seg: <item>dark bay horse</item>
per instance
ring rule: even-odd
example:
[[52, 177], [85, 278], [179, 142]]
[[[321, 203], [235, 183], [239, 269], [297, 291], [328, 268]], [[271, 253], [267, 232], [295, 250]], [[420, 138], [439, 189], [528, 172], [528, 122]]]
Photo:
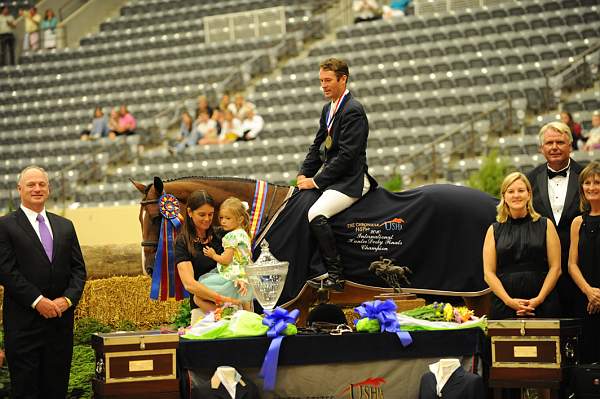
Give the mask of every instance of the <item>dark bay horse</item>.
[[[334, 217], [334, 228], [345, 248], [339, 249], [346, 264], [345, 274], [349, 282], [346, 297], [332, 294], [332, 299], [342, 304], [372, 299], [374, 295], [392, 291], [385, 282], [369, 271], [369, 264], [384, 255], [399, 249], [400, 253], [396, 260], [411, 267], [414, 273], [411, 280], [414, 284], [405, 291], [410, 293], [449, 296], [462, 296], [469, 307], [474, 308], [478, 314], [485, 314], [490, 291], [483, 281], [481, 250], [486, 229], [495, 217], [495, 199], [477, 190], [449, 185], [431, 185], [399, 193], [391, 193], [381, 189], [369, 194], [343, 213]], [[319, 257], [307, 227], [306, 205], [302, 203], [302, 197], [317, 197], [315, 190], [302, 190], [299, 195], [292, 194], [293, 187], [268, 184], [268, 193], [264, 202], [263, 229], [257, 240], [267, 238], [274, 256], [291, 262], [282, 299], [291, 304], [295, 301], [305, 304], [316, 295], [304, 283], [311, 276], [310, 267]], [[157, 202], [162, 193], [170, 193], [179, 199], [182, 211], [190, 193], [199, 189], [206, 190], [215, 200], [218, 206], [226, 197], [234, 196], [252, 205], [257, 181], [248, 179], [217, 177], [186, 177], [165, 181], [155, 176], [153, 183], [146, 185], [131, 181], [144, 196], [141, 202], [139, 218], [142, 229], [146, 271], [153, 267], [159, 231], [160, 217]], [[400, 204], [399, 208], [389, 208], [390, 204]]]

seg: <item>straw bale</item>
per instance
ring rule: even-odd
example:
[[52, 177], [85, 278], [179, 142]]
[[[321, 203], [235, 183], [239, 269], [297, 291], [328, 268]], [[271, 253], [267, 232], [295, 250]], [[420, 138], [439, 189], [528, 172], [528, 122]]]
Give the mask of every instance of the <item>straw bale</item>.
[[93, 317], [101, 322], [114, 327], [125, 321], [131, 321], [138, 329], [147, 329], [158, 325], [170, 323], [178, 311], [180, 302], [175, 300], [163, 301], [154, 301], [149, 298], [151, 279], [147, 276], [117, 276], [104, 279], [88, 280], [76, 311], [76, 318]]

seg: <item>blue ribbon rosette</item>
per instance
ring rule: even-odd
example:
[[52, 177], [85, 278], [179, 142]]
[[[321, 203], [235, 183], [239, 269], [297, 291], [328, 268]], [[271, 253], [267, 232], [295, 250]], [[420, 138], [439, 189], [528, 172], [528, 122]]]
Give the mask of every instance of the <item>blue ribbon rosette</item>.
[[295, 309], [290, 312], [282, 308], [278, 307], [271, 311], [265, 311], [265, 317], [262, 323], [270, 328], [267, 332], [267, 336], [272, 339], [271, 343], [265, 357], [259, 374], [264, 380], [264, 390], [269, 391], [274, 390], [276, 383], [276, 376], [279, 353], [284, 332], [290, 324], [294, 325], [299, 315], [299, 310]]
[[[354, 309], [359, 315], [361, 320], [365, 319], [374, 321], [378, 321], [380, 332], [389, 332], [396, 333], [403, 347], [410, 345], [413, 341], [411, 335], [407, 332], [401, 331], [396, 312], [397, 307], [393, 300], [389, 299], [385, 301], [376, 300], [371, 302], [365, 302], [360, 306]], [[359, 320], [355, 320], [355, 326], [361, 321]]]
[[169, 298], [175, 298], [179, 300], [189, 296], [183, 287], [177, 271], [174, 259], [174, 247], [177, 231], [181, 225], [179, 203], [176, 197], [171, 194], [164, 193], [158, 200], [159, 211], [162, 217], [157, 250], [155, 258], [150, 295], [151, 299], [159, 299], [163, 301]]

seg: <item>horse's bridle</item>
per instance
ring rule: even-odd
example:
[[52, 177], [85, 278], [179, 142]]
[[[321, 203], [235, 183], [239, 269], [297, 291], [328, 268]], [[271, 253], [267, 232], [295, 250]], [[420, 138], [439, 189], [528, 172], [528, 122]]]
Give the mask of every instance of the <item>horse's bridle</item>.
[[[154, 241], [148, 240], [142, 240], [141, 242], [141, 246], [144, 247], [150, 247], [157, 248], [158, 246], [158, 240]], [[142, 208], [148, 205], [157, 204], [159, 199], [154, 199], [152, 200], [144, 200], [140, 201], [140, 206], [141, 204]]]

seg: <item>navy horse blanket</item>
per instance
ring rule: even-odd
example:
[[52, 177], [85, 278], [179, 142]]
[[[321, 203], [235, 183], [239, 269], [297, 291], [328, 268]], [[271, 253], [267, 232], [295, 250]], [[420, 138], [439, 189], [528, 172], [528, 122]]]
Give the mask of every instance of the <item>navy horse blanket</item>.
[[[472, 296], [487, 293], [489, 289], [483, 279], [482, 249], [486, 231], [490, 224], [494, 222], [498, 200], [478, 190], [446, 184], [436, 184], [396, 193], [379, 188], [367, 194], [348, 209], [333, 217], [331, 221], [344, 267], [344, 277], [353, 282], [387, 288], [387, 283], [368, 270], [371, 262], [385, 258], [391, 259], [397, 266], [407, 266], [413, 271], [409, 276], [410, 285], [402, 288], [408, 292], [436, 295], [457, 295]], [[289, 269], [284, 290], [278, 303], [284, 303], [294, 298], [308, 279], [326, 272], [316, 242], [311, 236], [306, 212], [321, 194], [316, 189], [295, 192], [274, 221], [260, 237], [267, 240], [271, 251], [276, 258], [289, 262]], [[260, 254], [260, 246], [256, 245], [254, 259]]]

